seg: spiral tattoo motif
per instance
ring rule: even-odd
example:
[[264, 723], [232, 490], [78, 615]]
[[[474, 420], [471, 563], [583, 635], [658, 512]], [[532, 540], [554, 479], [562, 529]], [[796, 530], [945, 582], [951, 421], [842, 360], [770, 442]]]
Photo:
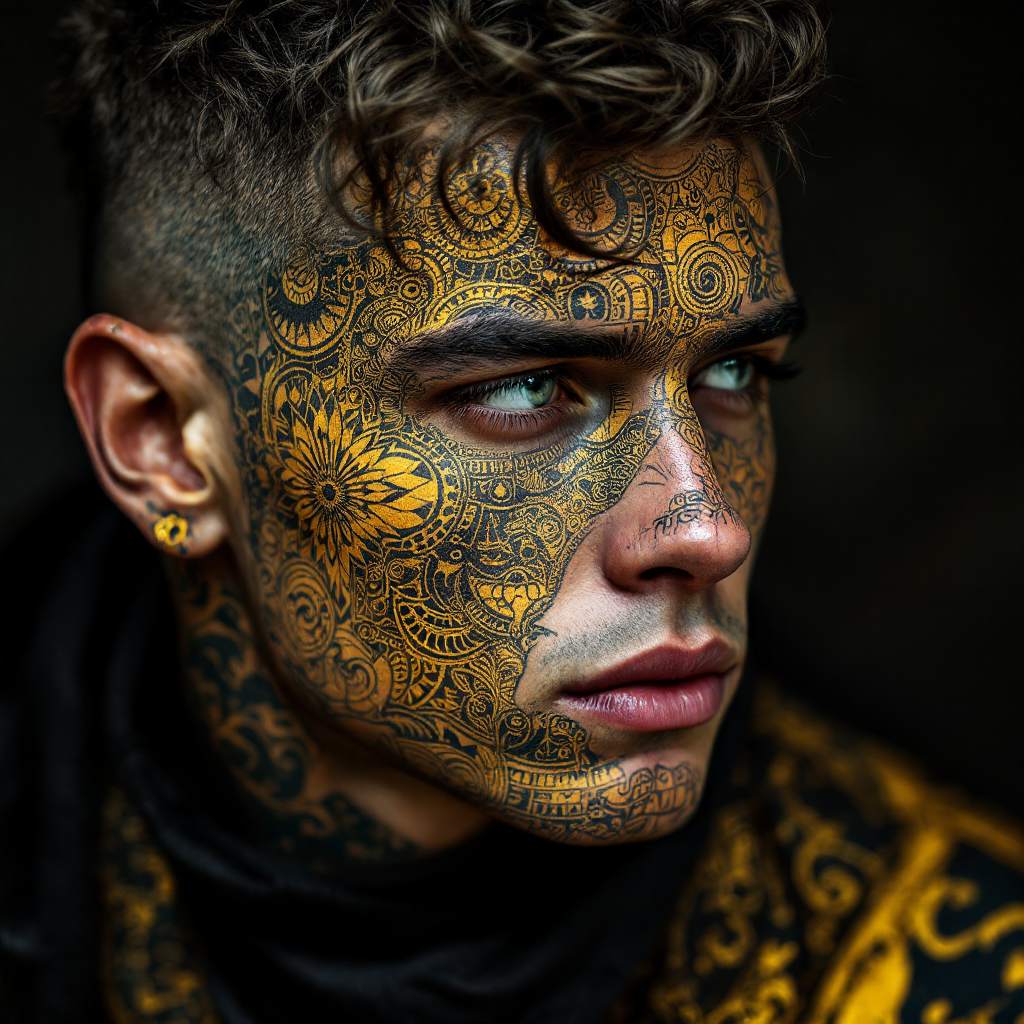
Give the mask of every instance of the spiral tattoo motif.
[[686, 250], [680, 262], [679, 294], [685, 306], [695, 313], [705, 316], [717, 316], [738, 307], [741, 294], [739, 286], [741, 273], [734, 255], [721, 243], [713, 241], [702, 241], [696, 243]]
[[522, 236], [531, 220], [518, 198], [512, 178], [488, 150], [482, 149], [475, 154], [470, 164], [455, 171], [445, 183], [444, 189], [450, 210], [435, 202], [426, 212], [426, 220], [432, 234], [444, 248], [456, 255], [476, 257], [492, 257], [514, 246]]
[[298, 652], [305, 658], [318, 658], [326, 652], [334, 636], [336, 625], [336, 607], [326, 583], [315, 568], [307, 563], [295, 561], [286, 565], [279, 579], [279, 588], [281, 604], [287, 625], [287, 635], [293, 640]]

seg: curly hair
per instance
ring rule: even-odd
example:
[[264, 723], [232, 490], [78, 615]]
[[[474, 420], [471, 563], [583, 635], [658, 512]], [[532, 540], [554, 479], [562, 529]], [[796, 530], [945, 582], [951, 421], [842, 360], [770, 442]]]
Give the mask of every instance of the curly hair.
[[[440, 147], [439, 196], [447, 203], [443, 182], [474, 145], [495, 134], [516, 138], [516, 178], [541, 225], [555, 240], [586, 255], [601, 256], [567, 227], [548, 191], [552, 167], [561, 175], [642, 148], [670, 147], [686, 141], [751, 136], [793, 153], [786, 127], [804, 110], [824, 74], [824, 14], [818, 0], [143, 0], [79, 0], [60, 31], [65, 63], [57, 94], [58, 110], [78, 187], [106, 234], [118, 234], [116, 220], [133, 219], [135, 233], [149, 230], [148, 248], [161, 251], [164, 275], [174, 263], [174, 238], [187, 238], [189, 266], [197, 263], [196, 247], [234, 244], [254, 258], [290, 232], [310, 230], [326, 196], [349, 223], [387, 234], [392, 225], [389, 202], [410, 166], [410, 154], [442, 116], [447, 124]], [[180, 280], [163, 287], [165, 302], [175, 293], [179, 308], [193, 290]], [[359, 219], [345, 199], [356, 185], [364, 197]], [[122, 228], [118, 245], [123, 265], [131, 247]], [[217, 260], [198, 259], [216, 271]]]

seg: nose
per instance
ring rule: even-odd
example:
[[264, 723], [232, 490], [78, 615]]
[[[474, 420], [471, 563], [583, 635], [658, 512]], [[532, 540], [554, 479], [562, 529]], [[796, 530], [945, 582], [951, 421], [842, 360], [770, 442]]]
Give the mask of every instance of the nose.
[[626, 591], [644, 591], [671, 581], [688, 591], [701, 591], [732, 574], [745, 560], [751, 548], [750, 530], [726, 499], [701, 438], [688, 431], [686, 439], [675, 429], [665, 429], [622, 499], [602, 517], [600, 525], [605, 575], [612, 584]]

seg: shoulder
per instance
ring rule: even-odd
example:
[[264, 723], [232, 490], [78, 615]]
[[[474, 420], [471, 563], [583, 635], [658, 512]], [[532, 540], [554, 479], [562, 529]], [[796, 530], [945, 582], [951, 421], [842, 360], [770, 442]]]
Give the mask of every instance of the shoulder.
[[[829, 722], [767, 686], [758, 694], [754, 733], [768, 757], [767, 794], [793, 809], [780, 813], [780, 829], [803, 832], [792, 862], [807, 861], [805, 896], [811, 904], [833, 858], [826, 849], [844, 837], [851, 841], [847, 859], [860, 865], [865, 894], [816, 989], [807, 1020], [899, 1019], [944, 1022], [980, 1014], [1013, 1018], [1024, 1009], [1024, 835], [1019, 824], [972, 803], [960, 793], [932, 785], [914, 764], [891, 750]], [[803, 807], [804, 830], [793, 814]], [[821, 830], [834, 833], [822, 846]], [[814, 813], [826, 803], [832, 815]], [[842, 870], [842, 856], [831, 865]]]
[[968, 1020], [1014, 1020], [1024, 1009], [1024, 836], [1019, 825], [972, 803], [960, 793], [933, 785], [910, 760], [811, 711], [770, 686], [758, 687], [749, 745], [737, 772], [733, 796], [719, 811], [701, 865], [685, 891], [666, 941], [665, 957], [653, 983], [648, 1020], [718, 1019], [797, 1020], [837, 1024], [908, 1021], [947, 1024]]

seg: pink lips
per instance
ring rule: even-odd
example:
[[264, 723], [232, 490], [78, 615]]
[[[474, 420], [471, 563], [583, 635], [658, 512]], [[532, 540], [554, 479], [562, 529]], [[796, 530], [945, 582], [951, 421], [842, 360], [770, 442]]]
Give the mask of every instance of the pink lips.
[[712, 719], [721, 707], [726, 674], [736, 660], [729, 646], [719, 641], [713, 641], [694, 650], [664, 645], [638, 655], [593, 678], [567, 687], [558, 700], [574, 718], [582, 714], [613, 726], [639, 732], [651, 732], [692, 727]]

